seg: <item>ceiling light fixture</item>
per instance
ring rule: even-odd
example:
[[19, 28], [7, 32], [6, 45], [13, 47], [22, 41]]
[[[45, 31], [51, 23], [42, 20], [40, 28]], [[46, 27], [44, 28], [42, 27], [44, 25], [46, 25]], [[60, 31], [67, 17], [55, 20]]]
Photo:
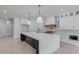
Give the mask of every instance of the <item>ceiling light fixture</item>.
[[60, 11], [63, 12], [65, 10], [61, 9]]
[[39, 9], [38, 14], [39, 12], [39, 16], [37, 18], [36, 22], [39, 23], [43, 23], [42, 16], [41, 18], [40, 13], [41, 13], [40, 8], [42, 6], [38, 5]]
[[7, 10], [3, 10], [3, 13], [7, 13]]

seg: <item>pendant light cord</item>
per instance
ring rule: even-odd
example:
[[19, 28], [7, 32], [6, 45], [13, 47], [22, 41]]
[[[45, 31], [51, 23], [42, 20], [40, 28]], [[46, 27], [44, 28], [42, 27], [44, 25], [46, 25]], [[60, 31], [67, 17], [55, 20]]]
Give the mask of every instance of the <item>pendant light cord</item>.
[[38, 5], [39, 9], [39, 13], [38, 11], [40, 17], [40, 5]]

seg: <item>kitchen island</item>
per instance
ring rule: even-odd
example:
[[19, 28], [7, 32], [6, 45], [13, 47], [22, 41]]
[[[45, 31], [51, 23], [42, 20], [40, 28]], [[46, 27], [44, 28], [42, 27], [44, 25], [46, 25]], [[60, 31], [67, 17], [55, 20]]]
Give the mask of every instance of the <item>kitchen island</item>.
[[60, 49], [60, 36], [56, 34], [50, 34], [44, 33], [40, 33], [28, 32], [29, 33], [24, 32], [22, 33], [21, 34], [21, 41], [24, 41], [30, 45], [34, 48], [36, 49], [36, 54], [50, 54], [57, 50], [59, 47]]

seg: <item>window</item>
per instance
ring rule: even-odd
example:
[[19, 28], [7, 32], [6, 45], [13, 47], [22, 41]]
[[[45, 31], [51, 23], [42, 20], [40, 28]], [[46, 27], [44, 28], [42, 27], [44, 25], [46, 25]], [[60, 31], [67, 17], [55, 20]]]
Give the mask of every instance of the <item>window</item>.
[[73, 13], [70, 13], [70, 16], [73, 16]]
[[65, 14], [65, 18], [66, 17], [69, 15]]
[[76, 11], [76, 15], [79, 15], [79, 11]]
[[63, 17], [63, 15], [60, 16]]

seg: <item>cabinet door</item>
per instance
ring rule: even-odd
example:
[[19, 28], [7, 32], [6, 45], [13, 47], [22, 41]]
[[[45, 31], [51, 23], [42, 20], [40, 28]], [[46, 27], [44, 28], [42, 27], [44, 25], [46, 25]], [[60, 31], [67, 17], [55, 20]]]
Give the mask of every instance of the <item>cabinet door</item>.
[[27, 19], [21, 19], [21, 24], [27, 24]]
[[59, 29], [64, 29], [64, 20], [63, 19], [59, 19]]
[[25, 35], [21, 34], [20, 33], [21, 41], [25, 41], [26, 37]]
[[26, 42], [29, 44], [31, 44], [31, 40], [33, 40], [29, 38], [31, 37], [26, 36]]
[[79, 30], [79, 16], [75, 16], [75, 20], [74, 18], [73, 22], [75, 28], [73, 29], [78, 30]]
[[60, 29], [68, 30], [72, 30], [73, 28], [73, 22], [70, 21], [73, 20], [69, 17], [65, 18], [60, 19], [60, 27], [59, 25]]

